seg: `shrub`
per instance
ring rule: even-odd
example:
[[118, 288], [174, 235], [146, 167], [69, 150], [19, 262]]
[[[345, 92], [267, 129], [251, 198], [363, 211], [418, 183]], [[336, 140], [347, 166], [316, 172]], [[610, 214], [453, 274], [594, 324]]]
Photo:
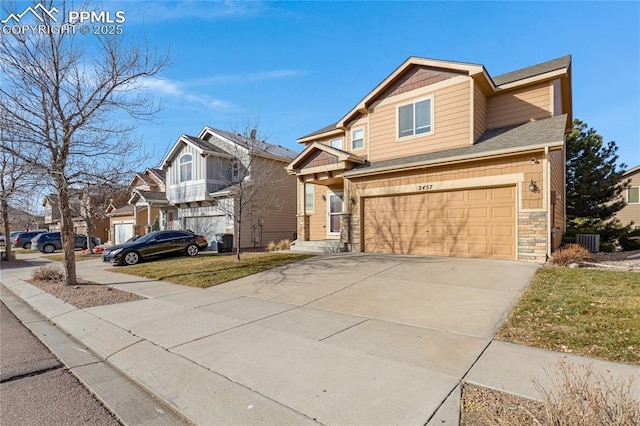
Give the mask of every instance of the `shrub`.
[[267, 246], [267, 250], [271, 252], [276, 250], [277, 245], [274, 241], [270, 241]]
[[636, 250], [640, 249], [640, 228], [635, 230], [627, 233], [619, 237], [618, 241], [620, 245], [625, 251]]
[[286, 239], [278, 242], [276, 246], [276, 250], [289, 250], [290, 248], [290, 240]]
[[634, 397], [633, 384], [633, 378], [626, 381], [620, 378], [615, 378], [593, 370], [592, 365], [574, 366], [561, 361], [556, 367], [559, 373], [556, 377], [551, 376], [551, 386], [546, 388], [535, 382], [544, 402], [547, 418], [542, 420], [539, 424], [548, 425], [640, 425], [640, 402]]
[[555, 251], [552, 257], [551, 263], [555, 265], [566, 266], [570, 264], [575, 263], [581, 264], [582, 263], [590, 260], [591, 256], [589, 250], [585, 247], [581, 245], [577, 244], [568, 244]]
[[615, 247], [614, 244], [610, 243], [601, 243], [600, 246], [600, 251], [603, 252], [610, 253], [615, 251]]
[[49, 265], [39, 267], [33, 271], [32, 276], [32, 280], [37, 281], [44, 281], [61, 282], [64, 278], [64, 272], [60, 267]]

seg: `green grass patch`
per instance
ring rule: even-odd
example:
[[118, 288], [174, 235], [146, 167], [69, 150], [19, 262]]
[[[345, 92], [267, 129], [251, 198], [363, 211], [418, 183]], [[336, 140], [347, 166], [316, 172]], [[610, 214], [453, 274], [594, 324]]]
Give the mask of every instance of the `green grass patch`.
[[151, 279], [162, 280], [194, 287], [206, 288], [257, 273], [312, 257], [314, 256], [308, 254], [286, 253], [278, 252], [276, 253], [245, 253], [241, 255], [241, 260], [237, 261], [235, 255], [203, 255], [192, 258], [186, 257], [147, 261], [137, 265], [122, 267], [115, 267], [113, 271], [140, 276]]
[[611, 361], [640, 364], [640, 273], [629, 272], [560, 268], [541, 268], [536, 272], [531, 283], [519, 300], [497, 335], [500, 340], [562, 352], [569, 352]]

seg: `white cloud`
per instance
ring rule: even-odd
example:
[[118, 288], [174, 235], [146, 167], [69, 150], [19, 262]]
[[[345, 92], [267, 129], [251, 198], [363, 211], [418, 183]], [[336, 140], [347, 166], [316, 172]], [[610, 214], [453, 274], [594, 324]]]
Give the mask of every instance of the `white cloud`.
[[209, 108], [216, 109], [222, 111], [229, 111], [235, 109], [235, 106], [231, 103], [223, 100], [217, 99], [209, 95], [186, 90], [181, 83], [162, 78], [150, 78], [143, 81], [143, 85], [147, 90], [153, 94], [159, 95], [162, 97], [169, 97], [174, 98], [179, 101], [185, 102], [191, 104], [197, 104]]
[[283, 70], [259, 71], [247, 73], [227, 74], [214, 75], [193, 81], [191, 84], [206, 85], [227, 84], [237, 82], [260, 81], [289, 78], [303, 75], [307, 73], [301, 70], [281, 69]]

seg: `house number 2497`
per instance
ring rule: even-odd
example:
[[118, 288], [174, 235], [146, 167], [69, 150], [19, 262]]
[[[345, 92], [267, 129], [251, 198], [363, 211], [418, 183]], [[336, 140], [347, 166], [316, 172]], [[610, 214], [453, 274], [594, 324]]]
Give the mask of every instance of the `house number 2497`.
[[427, 184], [423, 185], [418, 185], [418, 190], [421, 191], [431, 190], [433, 187], [433, 185], [431, 184]]

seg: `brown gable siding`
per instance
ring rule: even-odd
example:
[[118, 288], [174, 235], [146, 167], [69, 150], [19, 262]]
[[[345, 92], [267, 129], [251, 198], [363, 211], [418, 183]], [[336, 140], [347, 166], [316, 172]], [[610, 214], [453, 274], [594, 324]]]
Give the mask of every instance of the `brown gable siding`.
[[493, 96], [487, 98], [487, 129], [498, 128], [527, 122], [552, 116], [551, 107], [551, 96], [550, 83], [546, 82], [538, 85], [522, 88]]
[[[640, 226], [640, 204], [628, 204], [622, 209], [616, 213], [616, 217], [625, 225], [627, 225], [633, 222], [635, 226]], [[640, 187], [640, 172], [638, 172], [627, 176], [623, 178], [623, 182], [629, 179], [631, 179], [630, 187]], [[628, 199], [628, 194], [627, 190], [623, 190], [623, 198], [626, 203]]]
[[380, 99], [404, 93], [433, 84], [462, 74], [463, 73], [456, 73], [435, 68], [430, 68], [422, 66], [412, 66], [387, 89], [380, 94], [376, 99]]
[[304, 161], [300, 164], [299, 168], [309, 168], [334, 164], [338, 164], [338, 158], [333, 155], [323, 151], [318, 151], [310, 155], [308, 159]]

